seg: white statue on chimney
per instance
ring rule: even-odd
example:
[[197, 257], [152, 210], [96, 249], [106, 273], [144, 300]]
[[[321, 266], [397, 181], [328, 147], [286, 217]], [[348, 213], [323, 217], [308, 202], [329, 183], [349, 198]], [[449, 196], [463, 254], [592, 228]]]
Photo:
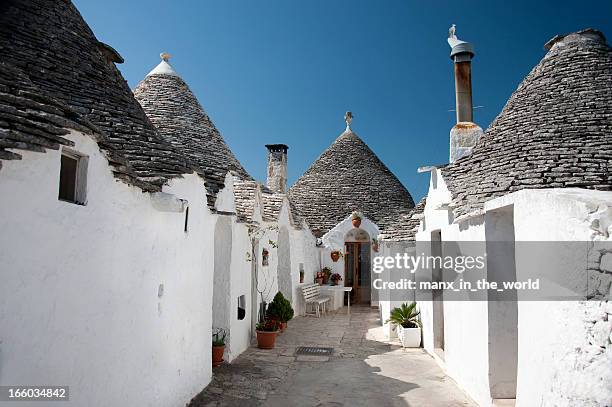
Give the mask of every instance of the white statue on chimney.
[[456, 32], [456, 25], [454, 24], [453, 23], [449, 29], [448, 38], [451, 39], [457, 39]]
[[456, 25], [452, 24], [448, 32], [448, 37], [447, 41], [451, 48], [453, 48], [458, 45], [462, 43], [466, 43], [466, 41], [463, 41], [457, 38], [456, 31]]

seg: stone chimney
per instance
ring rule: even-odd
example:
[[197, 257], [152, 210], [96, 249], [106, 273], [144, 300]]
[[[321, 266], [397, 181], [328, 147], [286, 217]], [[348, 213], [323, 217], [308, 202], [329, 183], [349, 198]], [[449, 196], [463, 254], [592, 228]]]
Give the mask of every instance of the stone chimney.
[[288, 146], [284, 144], [270, 144], [265, 146], [268, 150], [268, 165], [266, 186], [271, 190], [278, 193], [286, 193], [287, 189], [287, 154]]
[[449, 159], [451, 163], [461, 158], [470, 154], [473, 148], [483, 134], [482, 129], [477, 125], [473, 121], [472, 83], [471, 82], [471, 61], [474, 55], [474, 50], [472, 44], [458, 39], [456, 35], [456, 28], [454, 23], [449, 30], [449, 35], [448, 42], [451, 48], [451, 52], [450, 56], [454, 63], [455, 84], [456, 96], [456, 125], [450, 130], [450, 152]]

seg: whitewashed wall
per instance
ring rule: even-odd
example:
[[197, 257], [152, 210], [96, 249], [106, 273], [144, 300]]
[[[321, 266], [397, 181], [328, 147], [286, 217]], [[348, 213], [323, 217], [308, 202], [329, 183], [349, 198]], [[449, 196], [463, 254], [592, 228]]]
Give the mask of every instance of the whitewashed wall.
[[164, 190], [190, 202], [189, 233], [183, 233], [184, 213], [161, 212], [153, 208], [150, 195], [116, 180], [96, 144], [89, 138], [74, 133], [68, 137], [76, 143], [75, 149], [89, 156], [87, 206], [79, 206], [57, 200], [61, 152], [34, 153], [22, 152], [24, 160], [4, 162], [0, 175], [0, 230], [0, 250], [2, 283], [0, 289], [0, 384], [47, 384], [70, 385], [70, 404], [88, 406], [131, 405], [183, 406], [211, 380], [211, 329], [213, 218], [207, 209], [203, 181], [193, 174], [174, 180]]
[[[390, 323], [386, 323], [393, 308], [401, 306], [402, 303], [410, 303], [415, 301], [415, 297], [414, 292], [404, 291], [378, 290], [379, 300], [379, 308], [385, 334], [388, 338], [395, 338], [397, 335], [396, 329]], [[382, 241], [379, 246], [379, 252], [375, 253], [376, 257], [394, 257], [398, 254], [408, 253], [410, 255], [414, 255], [415, 251], [414, 246], [407, 242]], [[380, 273], [372, 272], [372, 281], [379, 279], [384, 282], [393, 281], [397, 281], [402, 278], [414, 279], [414, 276], [404, 270], [400, 270], [386, 268]]]
[[[250, 252], [250, 241], [247, 228], [245, 224], [236, 222], [234, 217], [233, 228], [233, 236], [231, 262], [231, 268], [230, 311], [229, 315], [230, 321], [230, 342], [229, 346], [230, 350], [227, 356], [230, 362], [247, 349], [250, 344], [251, 324], [252, 313], [258, 311], [253, 309], [252, 304], [252, 281], [251, 262], [247, 262], [247, 253]], [[238, 320], [238, 299], [241, 295], [245, 295], [246, 313], [244, 320]]]
[[[426, 350], [437, 359], [448, 374], [477, 402], [484, 407], [491, 404], [488, 374], [489, 370], [488, 359], [488, 307], [485, 301], [443, 301], [444, 354], [442, 359], [434, 344], [433, 301], [419, 301], [423, 326], [423, 343]], [[485, 241], [484, 218], [480, 216], [464, 221], [460, 224], [452, 224], [452, 215], [447, 206], [451, 199], [450, 193], [438, 169], [431, 173], [430, 185], [423, 219], [419, 230], [416, 235], [417, 248], [429, 255], [431, 235], [433, 231], [439, 230], [443, 241]], [[424, 278], [431, 280], [431, 275]]]
[[[519, 342], [517, 397], [517, 406], [531, 406], [535, 404], [545, 406], [597, 406], [612, 405], [612, 348], [611, 344], [612, 308], [609, 302], [594, 301], [584, 302], [575, 301], [535, 302], [518, 302], [519, 322], [518, 326]], [[487, 203], [486, 210], [510, 205], [514, 206], [516, 241], [610, 241], [612, 229], [612, 193], [574, 189], [553, 189], [549, 190], [526, 190], [517, 192]], [[517, 277], [519, 281], [532, 267], [536, 259], [520, 257], [516, 259]], [[574, 265], [571, 260], [555, 264], [559, 273], [571, 272]], [[586, 264], [586, 255], [575, 254], [574, 258], [582, 265]]]
[[[609, 405], [612, 401], [612, 352], [610, 348], [610, 305], [606, 302], [518, 302], [518, 351], [517, 406], [541, 405], [546, 406]], [[513, 205], [515, 241], [577, 241], [609, 239], [612, 231], [612, 197], [611, 193], [574, 189], [525, 190], [488, 202], [485, 206], [486, 212]], [[489, 363], [491, 334], [504, 336], [501, 330], [490, 330], [488, 304], [484, 302], [466, 301], [444, 302], [444, 327], [445, 349], [443, 361], [434, 350], [433, 337], [432, 302], [419, 302], [422, 313], [425, 349], [438, 359], [445, 370], [481, 406], [488, 406], [492, 403], [489, 379], [490, 368]], [[438, 170], [432, 176], [424, 218], [416, 240], [423, 242], [431, 240], [431, 231], [440, 230], [443, 241], [485, 241], [485, 213], [478, 214], [451, 225], [452, 217], [446, 205], [451, 198]], [[516, 258], [517, 279], [521, 280], [533, 266], [533, 258]], [[560, 271], [574, 264], [559, 264]], [[512, 335], [512, 327], [508, 327], [507, 337]]]

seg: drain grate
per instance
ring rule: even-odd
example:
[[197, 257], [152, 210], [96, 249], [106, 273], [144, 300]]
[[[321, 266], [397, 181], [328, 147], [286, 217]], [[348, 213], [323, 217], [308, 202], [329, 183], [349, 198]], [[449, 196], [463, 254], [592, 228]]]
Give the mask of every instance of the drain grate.
[[328, 356], [332, 355], [333, 351], [333, 348], [325, 347], [298, 347], [296, 350], [295, 354], [298, 355], [307, 355], [324, 356]]

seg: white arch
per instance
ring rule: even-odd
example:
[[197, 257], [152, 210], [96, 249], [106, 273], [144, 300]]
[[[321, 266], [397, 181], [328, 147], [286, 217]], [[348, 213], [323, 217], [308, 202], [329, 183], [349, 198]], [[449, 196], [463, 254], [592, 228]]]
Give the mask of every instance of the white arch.
[[[345, 236], [354, 228], [350, 213], [344, 220], [339, 223], [322, 237], [322, 240], [325, 247], [331, 250], [344, 250]], [[360, 229], [364, 230], [369, 235], [370, 239], [377, 237], [379, 233], [379, 229], [377, 225], [366, 217], [363, 217], [359, 230]]]

